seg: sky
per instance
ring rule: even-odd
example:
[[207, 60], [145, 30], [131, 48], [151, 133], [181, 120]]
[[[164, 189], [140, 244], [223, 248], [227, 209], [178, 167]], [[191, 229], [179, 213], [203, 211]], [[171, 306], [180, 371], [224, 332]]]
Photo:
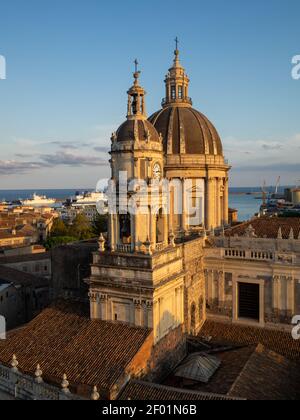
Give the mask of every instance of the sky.
[[274, 185], [279, 175], [283, 185], [295, 185], [300, 178], [300, 81], [291, 77], [293, 56], [300, 55], [300, 0], [254, 0], [250, 1], [234, 0], [191, 0], [185, 3], [173, 0], [132, 1], [116, 0], [112, 2], [97, 0], [0, 0], [0, 55], [6, 59], [6, 80], [0, 80], [0, 189], [78, 188], [94, 188], [99, 179], [109, 177], [108, 153], [111, 133], [125, 120], [127, 101], [126, 92], [132, 83], [133, 61], [138, 58], [142, 72], [141, 82], [147, 91], [147, 106], [149, 115], [158, 110], [164, 95], [164, 77], [173, 60], [174, 38], [179, 36], [181, 60], [191, 80], [190, 91], [195, 108], [205, 114], [215, 125], [222, 139], [226, 157], [232, 166], [231, 186], [260, 186], [266, 180], [267, 184]]

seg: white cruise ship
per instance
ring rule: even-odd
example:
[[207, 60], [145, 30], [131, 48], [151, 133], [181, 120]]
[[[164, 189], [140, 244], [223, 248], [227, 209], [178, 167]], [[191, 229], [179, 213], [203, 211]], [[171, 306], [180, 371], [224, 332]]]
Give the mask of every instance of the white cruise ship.
[[56, 200], [55, 199], [47, 198], [47, 197], [43, 195], [41, 196], [36, 194], [32, 194], [34, 195], [29, 199], [25, 200], [21, 200], [21, 204], [24, 206], [39, 207], [45, 207], [54, 205], [56, 202]]
[[107, 199], [104, 193], [102, 192], [85, 192], [81, 194], [79, 193], [75, 193], [77, 194], [68, 201], [71, 203], [77, 205], [95, 205], [100, 201], [106, 201]]

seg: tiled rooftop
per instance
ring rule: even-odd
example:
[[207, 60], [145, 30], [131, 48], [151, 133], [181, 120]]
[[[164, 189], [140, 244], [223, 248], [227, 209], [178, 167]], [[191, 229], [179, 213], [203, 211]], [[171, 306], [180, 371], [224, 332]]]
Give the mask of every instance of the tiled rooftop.
[[207, 393], [175, 388], [146, 382], [138, 381], [130, 381], [128, 385], [127, 385], [119, 398], [121, 400], [128, 400], [145, 401], [149, 400], [156, 401], [194, 401], [198, 400], [201, 401], [233, 400], [237, 398], [232, 397], [228, 397], [224, 395], [208, 394]]
[[31, 375], [35, 372], [37, 364], [41, 365], [44, 381], [60, 385], [62, 376], [66, 373], [72, 390], [81, 394], [88, 395], [95, 384], [101, 392], [105, 393], [122, 374], [151, 332], [151, 330], [100, 321], [91, 321], [86, 313], [86, 308], [79, 304], [70, 304], [60, 303], [54, 307], [47, 309], [30, 323], [12, 335], [5, 341], [0, 342], [0, 363], [9, 366], [13, 354], [16, 354], [19, 363], [20, 371]]
[[247, 222], [241, 224], [226, 231], [226, 236], [245, 236], [247, 230], [251, 225], [254, 230], [257, 237], [262, 238], [266, 237], [276, 239], [278, 235], [279, 230], [281, 227], [283, 239], [288, 239], [293, 228], [294, 239], [298, 239], [300, 232], [300, 218], [290, 217], [292, 218], [270, 217], [263, 217], [261, 218], [257, 218]]
[[222, 345], [229, 344], [245, 346], [262, 344], [264, 346], [268, 349], [292, 360], [300, 360], [300, 340], [297, 341], [293, 339], [291, 333], [282, 331], [256, 327], [238, 325], [229, 323], [212, 321], [213, 320], [207, 320], [199, 334], [200, 337], [212, 337], [212, 342], [219, 343]]
[[[47, 279], [33, 275], [29, 273], [22, 272], [13, 268], [12, 268], [5, 266], [0, 265], [0, 277], [0, 281], [9, 283], [10, 284], [26, 286], [30, 286], [31, 285], [43, 287], [49, 285], [49, 281]], [[0, 264], [1, 264], [1, 258], [0, 260]]]

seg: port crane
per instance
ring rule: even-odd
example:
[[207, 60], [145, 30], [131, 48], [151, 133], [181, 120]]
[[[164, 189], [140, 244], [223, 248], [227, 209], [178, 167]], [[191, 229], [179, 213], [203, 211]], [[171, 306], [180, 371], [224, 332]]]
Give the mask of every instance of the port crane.
[[276, 184], [275, 191], [275, 196], [279, 195], [278, 194], [280, 184], [281, 178], [281, 176], [279, 176]]

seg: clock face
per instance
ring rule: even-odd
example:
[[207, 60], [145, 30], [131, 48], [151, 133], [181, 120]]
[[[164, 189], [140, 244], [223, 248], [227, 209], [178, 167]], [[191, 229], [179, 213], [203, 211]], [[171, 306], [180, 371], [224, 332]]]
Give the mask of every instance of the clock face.
[[157, 162], [153, 167], [153, 178], [156, 179], [160, 179], [161, 177], [161, 167]]

